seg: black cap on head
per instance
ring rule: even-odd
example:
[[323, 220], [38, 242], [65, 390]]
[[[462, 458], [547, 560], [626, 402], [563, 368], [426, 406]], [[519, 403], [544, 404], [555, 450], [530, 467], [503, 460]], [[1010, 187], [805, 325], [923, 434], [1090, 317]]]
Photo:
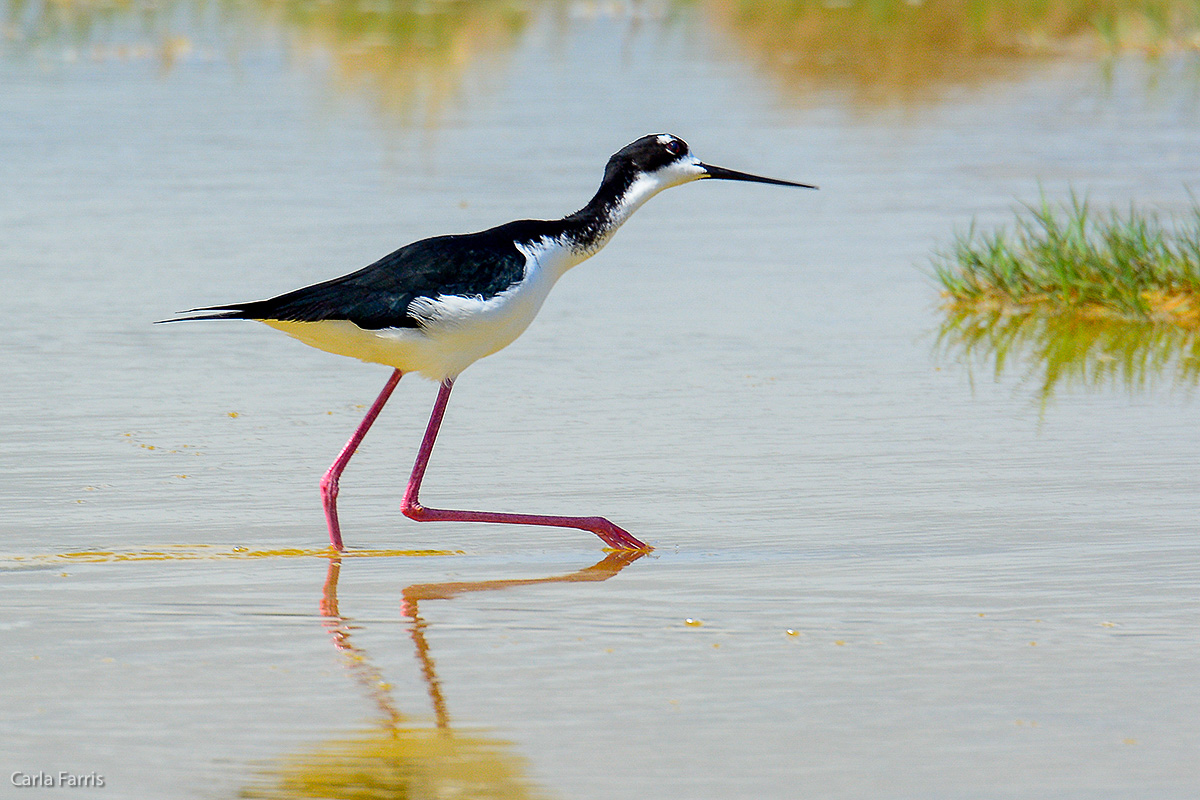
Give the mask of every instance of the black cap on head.
[[610, 157], [606, 169], [606, 178], [615, 170], [644, 173], [654, 172], [688, 154], [690, 149], [683, 140], [669, 134], [651, 134], [640, 138], [622, 148]]
[[672, 163], [687, 158], [704, 171], [697, 178], [707, 178], [760, 183], [816, 189], [813, 185], [759, 176], [702, 163], [691, 157], [689, 147], [685, 141], [676, 136], [664, 133], [644, 136], [624, 147], [611, 157], [606, 168], [605, 179], [613, 177], [622, 172], [629, 174], [640, 173], [652, 173]]

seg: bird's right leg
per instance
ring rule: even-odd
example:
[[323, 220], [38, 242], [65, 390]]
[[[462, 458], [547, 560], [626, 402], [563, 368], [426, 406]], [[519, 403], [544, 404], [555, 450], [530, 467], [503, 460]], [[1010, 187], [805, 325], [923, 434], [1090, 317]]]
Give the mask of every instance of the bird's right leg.
[[446, 379], [442, 384], [418, 454], [402, 504], [402, 513], [415, 521], [466, 521], [576, 528], [593, 533], [602, 539], [609, 547], [619, 550], [634, 550], [647, 551], [652, 549], [625, 530], [603, 517], [579, 517], [450, 510], [427, 508], [420, 503], [418, 495], [432, 450], [442, 421], [454, 379]]
[[323, 477], [320, 482], [321, 494], [332, 547], [340, 552], [343, 546], [336, 506], [336, 500], [339, 489], [339, 479], [346, 466], [391, 395], [403, 375], [400, 369], [396, 369], [352, 436]]

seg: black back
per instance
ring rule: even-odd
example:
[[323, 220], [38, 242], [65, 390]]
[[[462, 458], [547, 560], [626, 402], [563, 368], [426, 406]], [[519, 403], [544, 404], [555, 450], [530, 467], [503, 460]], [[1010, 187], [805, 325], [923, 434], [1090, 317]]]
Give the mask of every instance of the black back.
[[422, 321], [407, 310], [416, 297], [436, 298], [440, 295], [478, 296], [487, 299], [504, 291], [524, 277], [526, 258], [516, 247], [516, 242], [529, 242], [563, 233], [563, 222], [521, 220], [476, 233], [433, 237], [412, 243], [351, 274], [300, 289], [267, 300], [194, 309], [225, 312], [190, 319], [247, 319], [313, 322], [328, 320], [347, 320], [363, 328], [420, 327]]

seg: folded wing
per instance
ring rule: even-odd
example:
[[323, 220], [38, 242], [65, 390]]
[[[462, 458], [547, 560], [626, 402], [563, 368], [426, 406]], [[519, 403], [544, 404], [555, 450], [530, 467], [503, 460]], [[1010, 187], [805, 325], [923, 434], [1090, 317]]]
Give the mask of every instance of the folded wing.
[[199, 314], [166, 321], [217, 319], [242, 319], [311, 322], [346, 320], [368, 330], [388, 328], [420, 328], [423, 320], [409, 311], [413, 300], [419, 298], [435, 299], [446, 295], [491, 298], [524, 278], [526, 257], [517, 248], [512, 235], [502, 227], [478, 233], [435, 237], [410, 244], [353, 273], [265, 300], [192, 309], [186, 314]]

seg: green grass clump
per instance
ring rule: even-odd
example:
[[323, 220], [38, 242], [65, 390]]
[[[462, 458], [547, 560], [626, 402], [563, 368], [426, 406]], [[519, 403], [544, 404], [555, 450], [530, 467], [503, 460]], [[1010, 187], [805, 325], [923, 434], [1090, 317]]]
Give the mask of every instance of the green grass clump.
[[1039, 206], [1025, 206], [1012, 229], [983, 233], [974, 227], [958, 236], [950, 249], [935, 256], [933, 269], [953, 312], [1000, 310], [1017, 314], [1032, 313], [1071, 314], [1085, 318], [1112, 318], [1200, 328], [1200, 206], [1194, 206], [1183, 219], [1171, 219], [1167, 225], [1155, 214], [1136, 210], [1096, 212], [1086, 202], [1072, 195], [1070, 201], [1056, 207], [1043, 200]]

